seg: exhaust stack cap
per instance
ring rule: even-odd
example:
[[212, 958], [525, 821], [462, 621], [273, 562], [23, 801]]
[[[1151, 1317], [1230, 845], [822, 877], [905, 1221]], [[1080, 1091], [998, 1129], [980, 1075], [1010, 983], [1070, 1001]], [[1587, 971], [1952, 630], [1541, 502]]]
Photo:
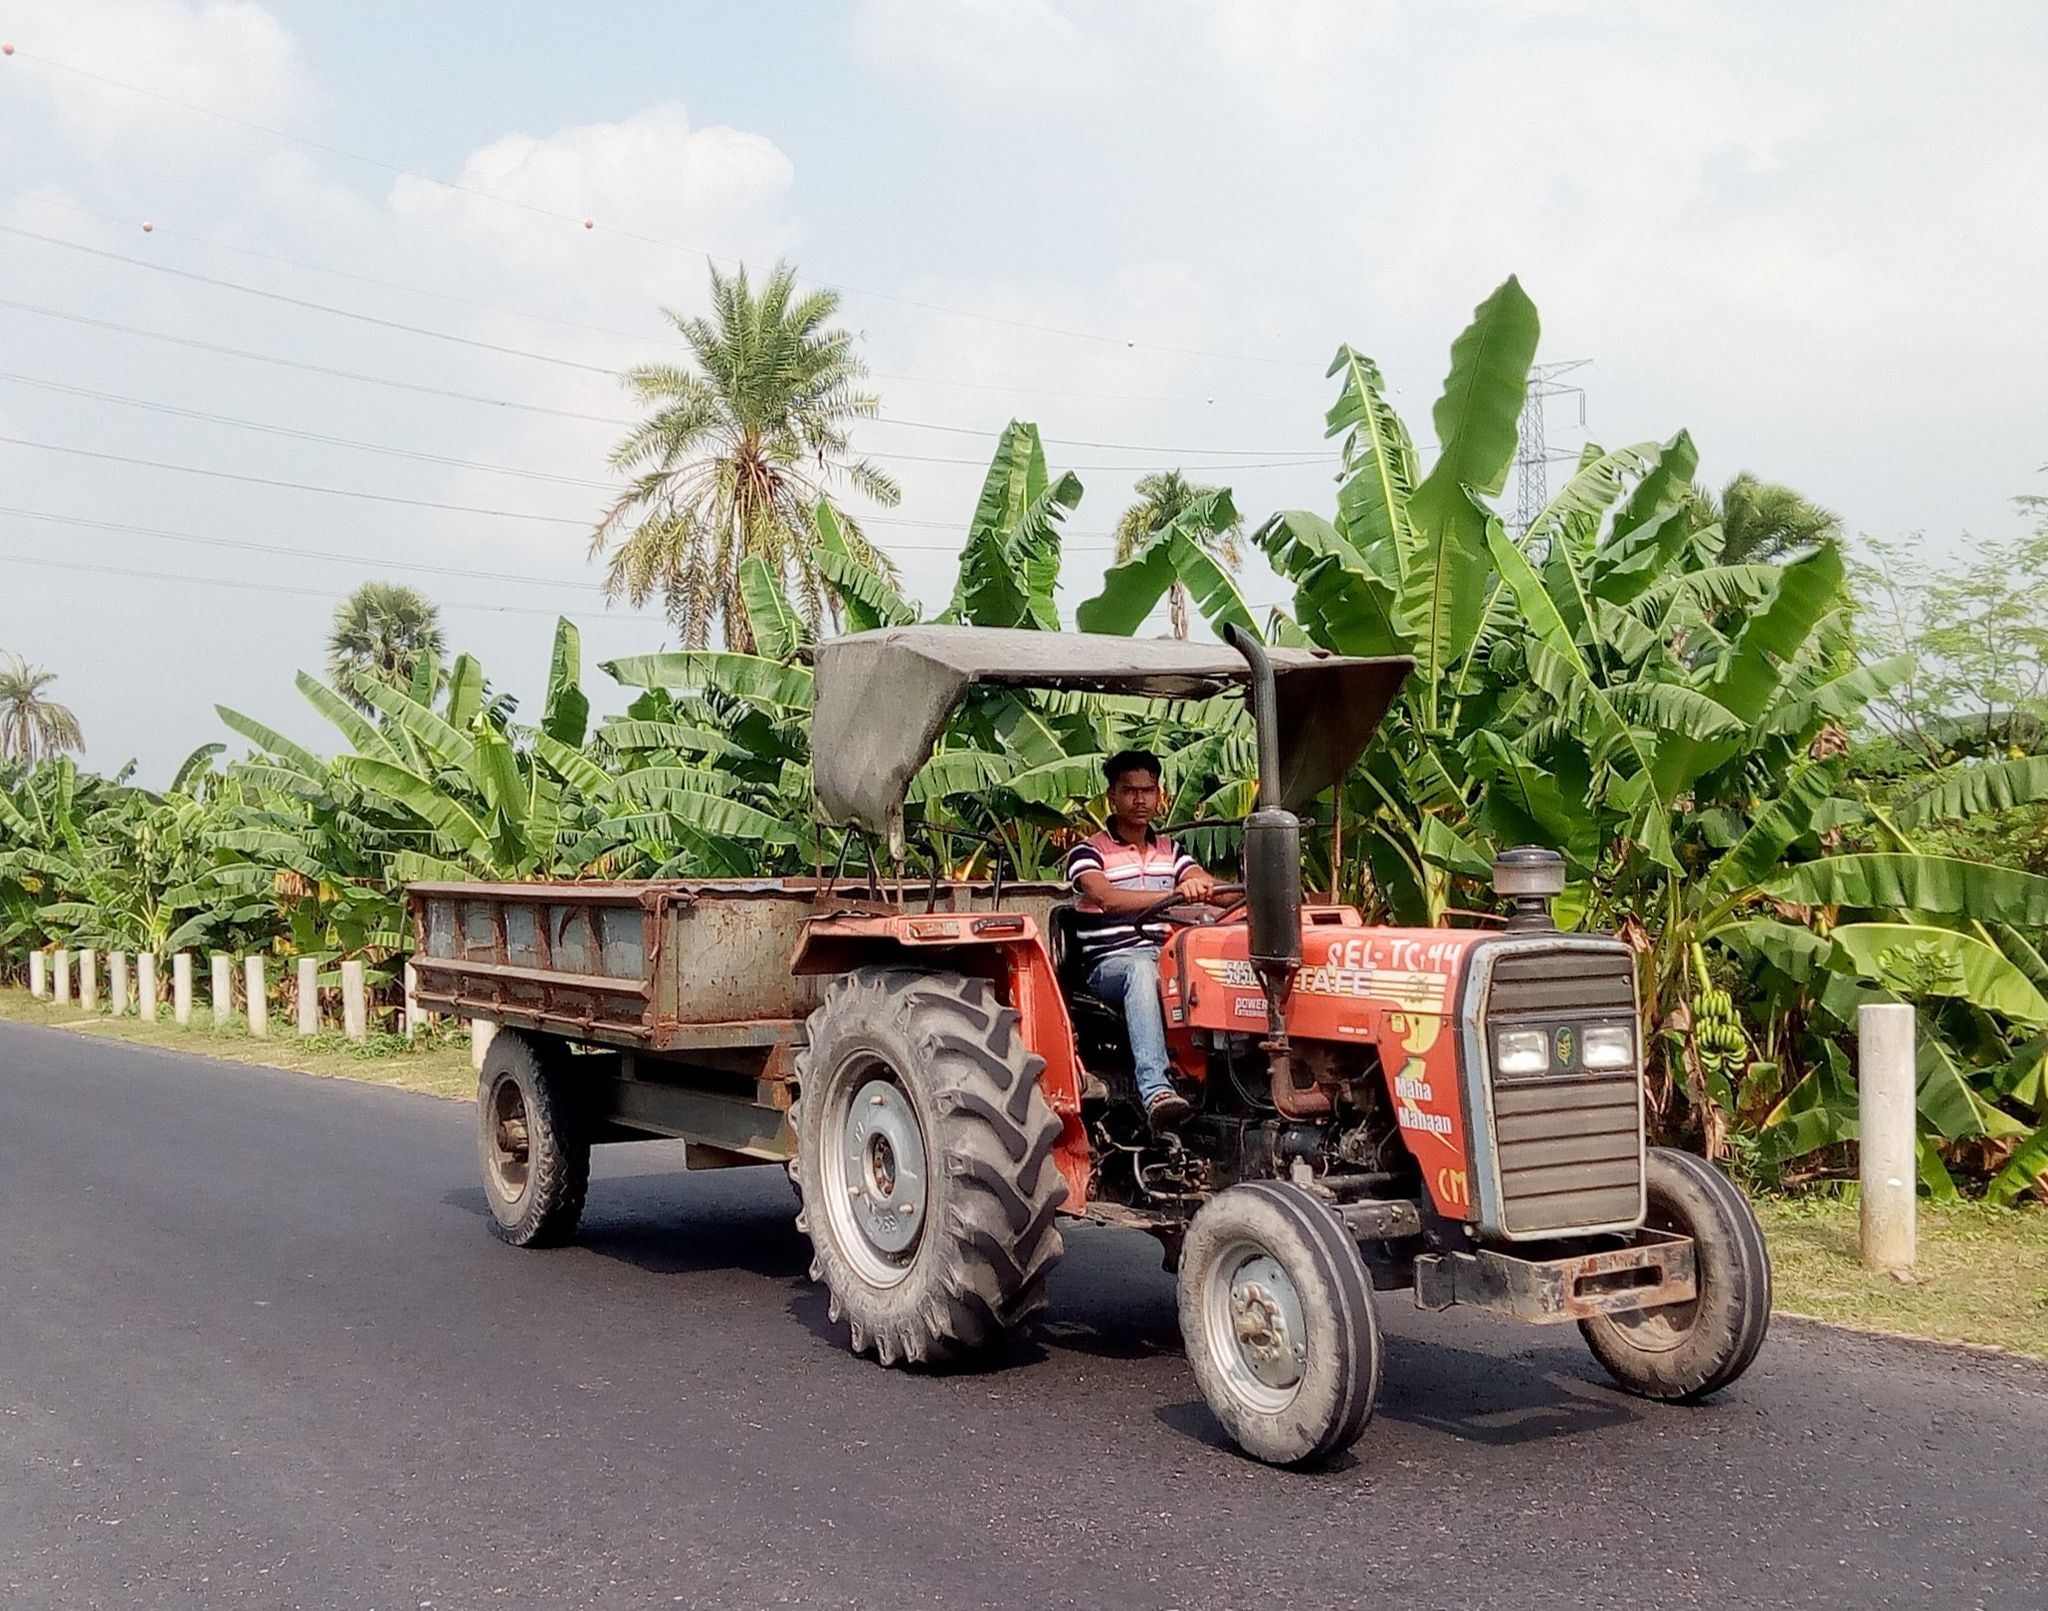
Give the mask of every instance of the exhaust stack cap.
[[1563, 892], [1565, 879], [1564, 860], [1557, 852], [1537, 846], [1518, 846], [1497, 854], [1494, 863], [1494, 886], [1497, 894], [1510, 902], [1509, 928], [1516, 930], [1553, 927], [1549, 903]]

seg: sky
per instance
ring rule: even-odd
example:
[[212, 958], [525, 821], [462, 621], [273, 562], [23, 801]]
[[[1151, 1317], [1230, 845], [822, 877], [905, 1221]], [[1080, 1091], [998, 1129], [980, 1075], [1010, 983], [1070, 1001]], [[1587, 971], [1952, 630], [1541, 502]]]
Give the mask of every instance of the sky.
[[[1325, 367], [1341, 342], [1376, 357], [1420, 443], [1456, 331], [1495, 284], [1516, 273], [1543, 314], [1540, 363], [1584, 362], [1546, 412], [1553, 450], [1695, 434], [1710, 482], [1746, 469], [1793, 485], [1872, 535], [1924, 534], [1933, 552], [1967, 563], [1966, 536], [2010, 533], [2014, 495], [2047, 492], [2048, 7], [2016, 4], [1625, 4], [1612, 0], [869, 0], [736, 4], [442, 0], [0, 0], [0, 297], [0, 648], [55, 673], [96, 765], [161, 786], [230, 705], [322, 749], [340, 741], [292, 686], [297, 669], [319, 670], [335, 603], [366, 578], [406, 582], [439, 601], [449, 641], [537, 711], [555, 613], [577, 619], [597, 711], [624, 705], [597, 662], [674, 644], [659, 613], [606, 608], [587, 538], [612, 484], [606, 454], [633, 414], [616, 372], [678, 351], [659, 309], [703, 310], [707, 262], [793, 263], [808, 282], [837, 288], [883, 404], [855, 441], [902, 482], [900, 507], [859, 512], [924, 602], [941, 605], [996, 431], [1031, 419], [1087, 490], [1066, 537], [1066, 609], [1092, 592], [1135, 477], [1166, 466], [1232, 488], [1245, 515], [1333, 507]], [[1256, 557], [1241, 582], [1255, 605], [1284, 597]]]

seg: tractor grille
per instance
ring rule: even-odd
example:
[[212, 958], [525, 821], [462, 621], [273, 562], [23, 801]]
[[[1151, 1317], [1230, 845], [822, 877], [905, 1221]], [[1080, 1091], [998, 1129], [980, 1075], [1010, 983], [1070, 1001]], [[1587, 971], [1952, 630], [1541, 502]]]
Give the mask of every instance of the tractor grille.
[[[1505, 1231], [1522, 1235], [1564, 1231], [1631, 1220], [1641, 1212], [1643, 1167], [1639, 1070], [1607, 1075], [1561, 1072], [1514, 1080], [1491, 1074]], [[1626, 951], [1533, 950], [1503, 955], [1494, 963], [1487, 1003], [1487, 1030], [1504, 1025], [1553, 1026], [1635, 1017], [1633, 958]]]

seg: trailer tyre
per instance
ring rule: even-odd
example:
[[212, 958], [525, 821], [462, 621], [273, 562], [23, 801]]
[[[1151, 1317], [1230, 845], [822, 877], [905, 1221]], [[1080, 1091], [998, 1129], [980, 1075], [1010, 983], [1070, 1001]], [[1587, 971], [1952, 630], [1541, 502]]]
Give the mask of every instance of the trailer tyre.
[[1264, 1180], [1229, 1187], [1202, 1206], [1189, 1227], [1181, 1255], [1178, 1298], [1180, 1324], [1190, 1366], [1208, 1404], [1229, 1435], [1249, 1454], [1272, 1465], [1309, 1466], [1325, 1462], [1355, 1443], [1372, 1417], [1383, 1373], [1383, 1347], [1366, 1270], [1351, 1235], [1323, 1203], [1292, 1183]]
[[1025, 1047], [1017, 1015], [983, 979], [870, 966], [834, 979], [809, 1023], [809, 1044], [797, 1061], [799, 1095], [790, 1115], [799, 1148], [790, 1173], [801, 1202], [797, 1222], [814, 1246], [810, 1275], [827, 1285], [831, 1318], [846, 1320], [855, 1352], [873, 1352], [883, 1365], [941, 1362], [992, 1343], [1043, 1308], [1046, 1278], [1064, 1247], [1054, 1218], [1067, 1192], [1053, 1154], [1062, 1129], [1038, 1084], [1044, 1061]]
[[1704, 1159], [1670, 1149], [1652, 1148], [1648, 1155], [1646, 1224], [1694, 1239], [1698, 1295], [1690, 1301], [1582, 1321], [1579, 1326], [1594, 1356], [1626, 1391], [1655, 1400], [1692, 1403], [1736, 1380], [1754, 1360], [1766, 1337], [1773, 1289], [1768, 1251], [1752, 1208], [1727, 1178]]
[[502, 1028], [492, 1039], [481, 1071], [477, 1106], [479, 1149], [492, 1233], [516, 1247], [558, 1246], [573, 1237], [585, 1202], [589, 1167], [589, 1142], [558, 1052], [524, 1033]]

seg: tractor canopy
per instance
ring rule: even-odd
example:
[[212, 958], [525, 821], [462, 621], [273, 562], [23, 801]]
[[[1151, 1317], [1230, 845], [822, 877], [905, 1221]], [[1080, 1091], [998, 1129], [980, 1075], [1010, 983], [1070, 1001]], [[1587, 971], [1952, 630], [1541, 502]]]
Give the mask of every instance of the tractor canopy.
[[[809, 650], [816, 675], [812, 754], [816, 816], [823, 822], [886, 835], [900, 851], [906, 790], [930, 756], [944, 725], [974, 686], [1057, 689], [1165, 699], [1203, 699], [1250, 680], [1248, 661], [1223, 644], [1078, 633], [952, 626], [886, 628], [833, 638]], [[1272, 648], [1280, 767], [1278, 806], [1297, 811], [1346, 774], [1369, 742], [1414, 663], [1407, 657], [1349, 658], [1318, 651]]]

